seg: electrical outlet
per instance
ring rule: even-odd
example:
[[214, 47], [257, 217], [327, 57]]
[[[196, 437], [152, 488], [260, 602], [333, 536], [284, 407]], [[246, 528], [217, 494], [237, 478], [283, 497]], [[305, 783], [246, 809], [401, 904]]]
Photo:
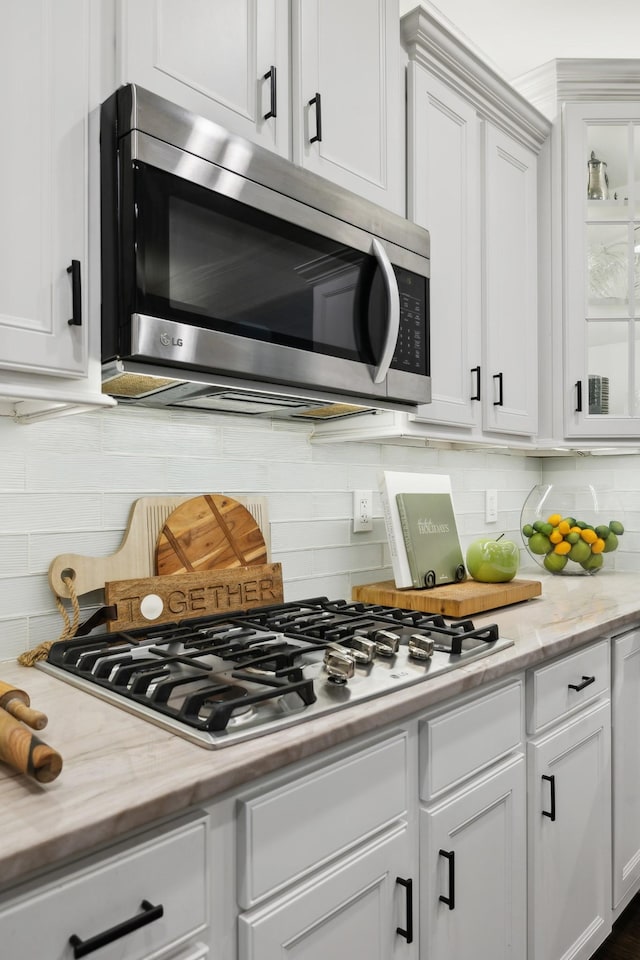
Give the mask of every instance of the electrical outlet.
[[496, 489], [487, 489], [485, 495], [485, 522], [490, 523], [497, 522], [498, 518], [498, 495]]
[[372, 491], [368, 490], [353, 490], [353, 533], [370, 531], [373, 529], [372, 508]]

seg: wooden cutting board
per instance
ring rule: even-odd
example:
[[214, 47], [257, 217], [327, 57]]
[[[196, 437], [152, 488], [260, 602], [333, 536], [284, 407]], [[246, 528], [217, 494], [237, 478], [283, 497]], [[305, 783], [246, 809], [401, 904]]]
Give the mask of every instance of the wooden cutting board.
[[[164, 523], [179, 505], [192, 498], [190, 494], [141, 497], [135, 501], [130, 512], [128, 524], [120, 547], [114, 554], [104, 557], [93, 557], [67, 553], [55, 557], [49, 567], [49, 583], [54, 594], [63, 598], [70, 598], [69, 590], [62, 577], [66, 575], [72, 576], [75, 593], [78, 597], [95, 590], [103, 590], [107, 581], [147, 577], [155, 575], [156, 544]], [[269, 524], [266, 498], [249, 496], [237, 498], [249, 511], [263, 532], [269, 553]]]
[[266, 545], [260, 527], [252, 515], [243, 505], [233, 498], [217, 494], [207, 494], [189, 500], [177, 507], [167, 519], [158, 537], [156, 549], [156, 574], [161, 575], [170, 575], [222, 568], [230, 568], [267, 563]]
[[459, 618], [473, 615], [539, 596], [542, 592], [541, 583], [537, 581], [515, 579], [505, 583], [488, 584], [469, 579], [458, 583], [454, 583], [428, 589], [397, 589], [393, 580], [352, 587], [352, 599], [364, 602], [405, 608], [428, 613], [437, 613], [454, 618]]

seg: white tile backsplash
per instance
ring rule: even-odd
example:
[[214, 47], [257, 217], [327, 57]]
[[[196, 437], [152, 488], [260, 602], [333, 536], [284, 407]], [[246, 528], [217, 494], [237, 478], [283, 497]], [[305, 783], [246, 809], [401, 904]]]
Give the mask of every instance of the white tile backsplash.
[[[162, 493], [198, 494], [202, 491], [267, 495], [271, 527], [272, 559], [282, 563], [287, 601], [318, 595], [349, 598], [354, 585], [392, 577], [378, 488], [382, 469], [443, 473], [450, 475], [462, 548], [478, 535], [504, 533], [519, 542], [520, 509], [531, 487], [544, 477], [559, 482], [588, 482], [590, 471], [613, 482], [624, 503], [628, 533], [615, 557], [617, 569], [640, 569], [640, 459], [632, 456], [553, 460], [494, 453], [368, 443], [312, 444], [310, 426], [194, 412], [119, 408], [24, 426], [0, 417], [0, 660], [10, 658], [46, 639], [55, 639], [64, 627], [47, 580], [48, 565], [57, 554], [72, 552], [88, 556], [110, 556], [121, 543], [133, 502], [140, 496]], [[352, 534], [352, 489], [373, 490], [374, 530], [361, 534]], [[499, 523], [484, 523], [484, 491], [490, 487], [498, 490]], [[95, 592], [82, 600], [83, 617], [91, 614], [101, 600]]]

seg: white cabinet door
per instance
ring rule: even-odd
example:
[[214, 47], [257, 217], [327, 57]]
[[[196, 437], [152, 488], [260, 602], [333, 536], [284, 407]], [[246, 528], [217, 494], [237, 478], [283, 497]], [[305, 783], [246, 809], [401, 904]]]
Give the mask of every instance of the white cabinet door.
[[404, 213], [403, 167], [404, 101], [399, 60], [399, 0], [348, 0], [293, 0], [292, 21], [293, 161], [356, 193], [399, 213]]
[[523, 960], [526, 956], [526, 831], [525, 764], [523, 755], [519, 755], [489, 776], [475, 780], [468, 787], [439, 804], [421, 810], [421, 955], [432, 960], [475, 960], [479, 958], [497, 960]]
[[[565, 364], [565, 435], [569, 437], [637, 437], [640, 424], [640, 266], [639, 247], [640, 181], [636, 172], [640, 165], [640, 103], [628, 100], [620, 102], [586, 102], [566, 104], [564, 111], [565, 266], [564, 281], [565, 326], [564, 335]], [[592, 198], [587, 193], [589, 158], [594, 168]], [[602, 179], [602, 190], [598, 189], [596, 175]]]
[[296, 162], [353, 191], [403, 214], [404, 210], [403, 165], [403, 97], [399, 50], [399, 0], [381, 0], [372, 7], [370, 0], [294, 0], [290, 20], [288, 0], [119, 0], [120, 15], [118, 29], [119, 77], [122, 82], [134, 82]]
[[570, 957], [574, 960], [587, 960], [606, 937], [611, 929], [610, 704], [608, 700], [576, 715], [572, 720], [528, 744], [529, 838], [529, 960], [559, 960]]
[[287, 0], [120, 0], [119, 49], [119, 74], [122, 82], [134, 82], [198, 114], [218, 122], [227, 129], [284, 155], [289, 154], [289, 20]]
[[479, 420], [481, 389], [481, 347], [480, 324], [481, 305], [480, 208], [480, 125], [475, 108], [450, 87], [413, 62], [409, 62], [407, 79], [408, 117], [408, 217], [431, 231], [430, 313], [434, 320], [430, 330], [432, 402], [421, 409], [419, 417], [424, 420], [471, 427]]
[[637, 694], [640, 687], [640, 629], [635, 629], [612, 639], [612, 725], [614, 730], [612, 763], [613, 769], [612, 793], [613, 815], [613, 906], [617, 907], [626, 896], [635, 892], [640, 882], [640, 756], [638, 750], [640, 735], [640, 699]]
[[484, 369], [483, 422], [485, 430], [522, 434], [535, 434], [537, 429], [538, 375], [537, 333], [537, 156], [487, 121], [485, 125], [484, 150], [484, 239], [482, 252], [485, 272], [484, 305]]
[[[78, 378], [87, 372], [87, 305], [85, 296], [87, 257], [87, 129], [89, 106], [89, 4], [84, 0], [28, 0], [4, 6], [0, 43], [0, 74], [3, 91], [0, 101], [0, 124], [4, 146], [0, 156], [0, 369]], [[82, 322], [68, 323], [74, 317], [72, 265], [83, 286], [76, 285], [75, 319]]]
[[298, 886], [293, 892], [261, 908], [242, 914], [239, 919], [239, 956], [246, 960], [275, 960], [286, 956], [292, 960], [353, 960], [358, 957], [373, 960], [408, 960], [417, 956], [417, 928], [412, 932], [413, 878], [408, 869], [411, 859], [407, 828], [402, 826], [353, 856], [345, 859], [312, 881]]

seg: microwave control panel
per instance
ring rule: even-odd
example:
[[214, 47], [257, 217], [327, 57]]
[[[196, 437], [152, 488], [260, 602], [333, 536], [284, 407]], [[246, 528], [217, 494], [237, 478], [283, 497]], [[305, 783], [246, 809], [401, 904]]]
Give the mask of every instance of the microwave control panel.
[[400, 324], [397, 345], [391, 366], [394, 368], [423, 375], [429, 374], [429, 301], [428, 297], [429, 279], [398, 267], [394, 268], [400, 296]]

